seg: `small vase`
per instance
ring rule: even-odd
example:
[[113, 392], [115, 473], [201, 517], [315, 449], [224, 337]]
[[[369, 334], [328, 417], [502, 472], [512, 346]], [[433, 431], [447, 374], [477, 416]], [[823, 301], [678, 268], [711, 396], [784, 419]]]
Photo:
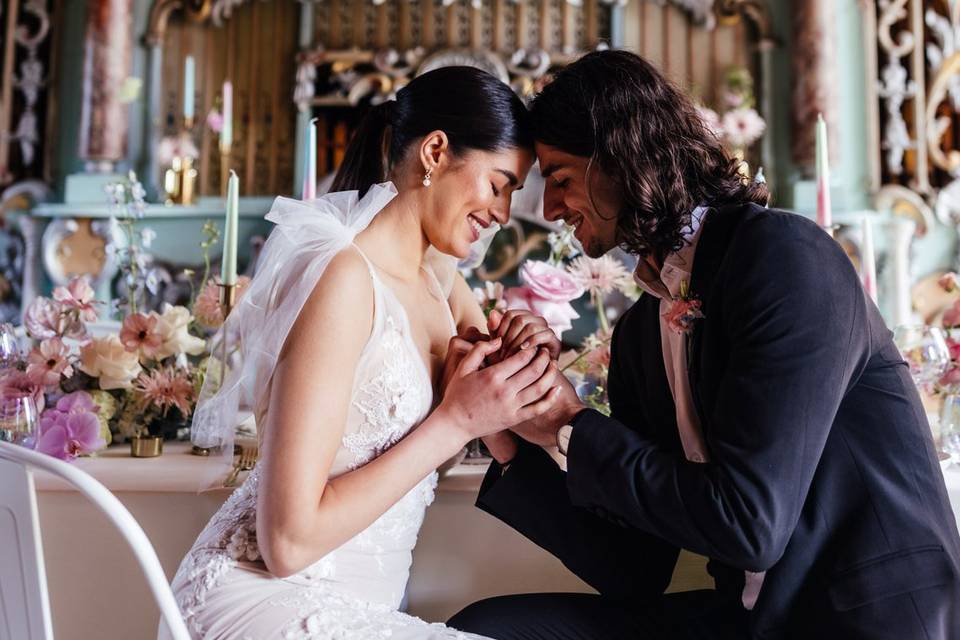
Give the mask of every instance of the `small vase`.
[[159, 436], [146, 435], [130, 438], [131, 456], [140, 458], [155, 457], [162, 455], [163, 443], [163, 439]]

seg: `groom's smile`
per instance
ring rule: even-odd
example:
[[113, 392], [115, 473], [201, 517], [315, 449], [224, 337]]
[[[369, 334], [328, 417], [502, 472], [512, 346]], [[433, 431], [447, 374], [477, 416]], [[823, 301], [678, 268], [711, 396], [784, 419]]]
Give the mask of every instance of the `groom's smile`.
[[622, 205], [623, 197], [614, 181], [606, 175], [588, 158], [571, 154], [546, 144], [537, 142], [536, 149], [544, 182], [544, 217], [549, 221], [561, 220], [575, 229], [574, 234], [588, 256], [597, 258], [616, 246], [617, 214]]

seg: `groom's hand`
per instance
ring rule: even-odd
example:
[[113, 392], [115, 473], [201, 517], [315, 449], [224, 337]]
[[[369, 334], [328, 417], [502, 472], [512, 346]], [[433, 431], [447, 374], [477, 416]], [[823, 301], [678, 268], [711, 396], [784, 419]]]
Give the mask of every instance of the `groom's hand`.
[[558, 390], [547, 403], [544, 412], [537, 416], [513, 426], [511, 430], [523, 439], [540, 446], [555, 446], [557, 442], [557, 433], [561, 427], [571, 422], [574, 416], [585, 407], [579, 398], [574, 387], [566, 377], [555, 364], [550, 364], [550, 371], [553, 376], [553, 384]]
[[501, 360], [513, 355], [521, 349], [532, 349], [543, 348], [547, 350], [552, 360], [557, 361], [563, 345], [560, 340], [543, 318], [525, 310], [510, 310], [502, 314], [494, 309], [488, 316], [488, 328], [492, 337], [500, 337], [503, 341], [503, 345], [498, 355]]

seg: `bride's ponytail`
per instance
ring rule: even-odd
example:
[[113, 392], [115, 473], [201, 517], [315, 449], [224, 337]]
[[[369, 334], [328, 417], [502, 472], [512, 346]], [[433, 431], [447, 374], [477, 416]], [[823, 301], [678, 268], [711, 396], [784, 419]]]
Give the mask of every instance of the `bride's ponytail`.
[[388, 155], [389, 137], [386, 132], [392, 124], [396, 101], [390, 100], [373, 107], [364, 117], [347, 147], [345, 155], [332, 183], [331, 191], [359, 190], [361, 198], [371, 186], [385, 180], [388, 168]]
[[362, 196], [373, 185], [387, 180], [398, 165], [402, 163], [407, 149], [432, 131], [441, 130], [447, 134], [451, 152], [458, 155], [470, 150], [493, 151], [506, 148], [533, 149], [533, 136], [526, 107], [509, 86], [489, 73], [473, 67], [444, 67], [423, 73], [397, 91], [396, 98], [373, 107], [367, 114], [355, 132], [331, 187], [332, 191], [358, 190]]

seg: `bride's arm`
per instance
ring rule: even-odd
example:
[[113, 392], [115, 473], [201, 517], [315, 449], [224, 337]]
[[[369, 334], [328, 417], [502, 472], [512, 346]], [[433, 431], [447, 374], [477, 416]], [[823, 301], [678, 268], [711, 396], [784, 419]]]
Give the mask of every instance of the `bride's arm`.
[[343, 436], [358, 359], [371, 330], [373, 313], [373, 288], [363, 259], [348, 250], [333, 259], [304, 307], [285, 344], [274, 375], [265, 432], [257, 510], [257, 534], [260, 551], [268, 569], [277, 576], [288, 576], [300, 571], [362, 531], [470, 439], [516, 421], [518, 417], [542, 412], [552, 397], [550, 376], [544, 374], [549, 360], [545, 355], [522, 354], [495, 367], [478, 371], [481, 360], [499, 343], [483, 343], [465, 357], [440, 407], [406, 438], [369, 464], [331, 480], [328, 475]]

